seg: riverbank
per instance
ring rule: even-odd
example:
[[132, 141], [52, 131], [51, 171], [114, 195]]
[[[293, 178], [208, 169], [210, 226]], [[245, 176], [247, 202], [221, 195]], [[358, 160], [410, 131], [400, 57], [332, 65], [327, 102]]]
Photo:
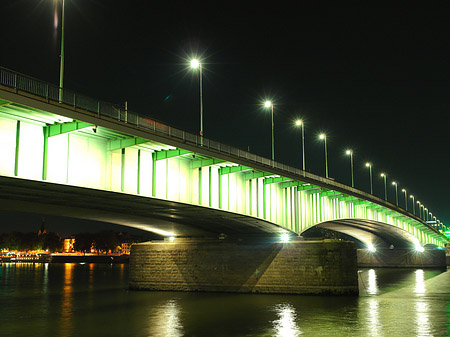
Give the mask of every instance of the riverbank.
[[51, 262], [54, 263], [129, 263], [129, 256], [127, 255], [114, 256], [106, 255], [84, 255], [86, 256], [80, 255], [53, 255]]

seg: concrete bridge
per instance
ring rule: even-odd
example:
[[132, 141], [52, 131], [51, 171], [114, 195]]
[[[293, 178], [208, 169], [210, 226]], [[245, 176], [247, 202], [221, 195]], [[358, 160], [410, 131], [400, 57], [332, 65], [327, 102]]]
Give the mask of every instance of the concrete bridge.
[[350, 235], [372, 250], [392, 247], [407, 248], [427, 246], [444, 247], [449, 240], [438, 230], [430, 226], [422, 219], [380, 198], [331, 180], [180, 130], [105, 102], [98, 101], [0, 67], [0, 146], [2, 154], [0, 165], [0, 209], [25, 211], [61, 215], [110, 222], [152, 231], [169, 238], [196, 237], [223, 239], [227, 236], [240, 239], [284, 233], [294, 238], [316, 225]]

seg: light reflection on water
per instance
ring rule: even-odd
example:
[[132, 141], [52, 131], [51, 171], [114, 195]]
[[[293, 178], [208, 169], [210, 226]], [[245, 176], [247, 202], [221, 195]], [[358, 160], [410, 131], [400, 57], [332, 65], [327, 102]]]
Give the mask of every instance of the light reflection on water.
[[183, 335], [182, 325], [180, 319], [180, 309], [179, 305], [176, 300], [168, 300], [168, 301], [158, 306], [149, 312], [151, 312], [148, 329], [149, 333], [148, 336], [162, 337], [169, 336], [178, 337]]
[[71, 263], [65, 263], [64, 266], [64, 280], [62, 294], [61, 316], [60, 327], [61, 325], [60, 336], [71, 336], [73, 314], [72, 311], [72, 303], [73, 289], [72, 285], [73, 279], [73, 269], [75, 264]]
[[295, 308], [291, 304], [287, 303], [283, 303], [276, 306], [275, 311], [279, 317], [273, 321], [275, 336], [282, 337], [291, 337], [300, 336], [301, 332], [297, 325], [297, 316]]
[[76, 264], [51, 264], [39, 266], [31, 264], [3, 265], [0, 270], [0, 336], [101, 336], [105, 335], [118, 336], [281, 336], [444, 336], [450, 335], [450, 298], [449, 294], [450, 272], [442, 273], [430, 270], [380, 269], [364, 269], [359, 272], [360, 297], [343, 297], [276, 295], [158, 292], [139, 292], [127, 290], [128, 265]]
[[376, 273], [374, 269], [370, 269], [368, 272], [368, 288], [367, 290], [369, 295], [375, 295], [378, 293], [378, 289], [377, 278]]

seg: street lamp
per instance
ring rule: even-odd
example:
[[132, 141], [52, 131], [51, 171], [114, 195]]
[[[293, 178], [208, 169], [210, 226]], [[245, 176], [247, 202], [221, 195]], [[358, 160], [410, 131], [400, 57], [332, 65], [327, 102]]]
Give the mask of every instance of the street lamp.
[[324, 140], [325, 158], [325, 168], [326, 178], [328, 178], [328, 167], [327, 152], [327, 148], [326, 135], [323, 133], [319, 135], [319, 138], [322, 140]]
[[271, 112], [272, 130], [272, 161], [274, 161], [275, 160], [274, 155], [274, 107], [271, 101], [265, 101], [264, 103], [264, 107], [267, 108], [271, 108]]
[[410, 197], [412, 200], [413, 213], [415, 216], [415, 200], [414, 195], [410, 195]]
[[395, 182], [391, 182], [393, 183], [391, 184], [395, 186], [396, 200], [395, 198], [396, 202], [396, 206], [398, 206], [398, 186], [397, 182], [393, 181]]
[[295, 125], [301, 127], [302, 137], [302, 170], [305, 171], [305, 146], [304, 129], [304, 124], [302, 120], [300, 119], [298, 120], [296, 120]]
[[62, 24], [61, 33], [61, 43], [60, 64], [60, 68], [59, 97], [59, 102], [62, 102], [62, 90], [63, 86], [64, 66], [64, 36], [65, 8], [65, 0], [62, 0], [62, 17], [61, 26]]
[[421, 219], [424, 220], [425, 216], [425, 208], [423, 204], [420, 204], [421, 212], [422, 212]]
[[403, 194], [404, 192], [405, 202], [405, 210], [408, 211], [407, 202], [407, 193], [406, 189], [402, 189]]
[[373, 190], [372, 173], [372, 164], [369, 162], [368, 162], [364, 165], [369, 168], [369, 172], [370, 186], [370, 193], [373, 194]]
[[387, 175], [385, 173], [381, 173], [380, 176], [383, 178], [384, 182], [384, 198], [387, 202], [387, 188], [386, 181]]
[[203, 102], [202, 95], [203, 97], [202, 88], [202, 67], [200, 61], [197, 59], [193, 59], [190, 61], [190, 65], [192, 69], [199, 69], [199, 79], [200, 99], [200, 129], [201, 145], [203, 145]]
[[415, 202], [418, 204], [419, 218], [422, 218], [421, 213], [421, 202], [419, 201]]
[[353, 152], [352, 150], [348, 150], [347, 149], [346, 154], [350, 156], [351, 176], [351, 186], [354, 187], [354, 178], [353, 161]]
[[425, 216], [425, 212], [424, 215], [424, 220], [427, 221], [428, 219], [428, 213], [429, 215], [428, 210], [427, 208], [424, 208], [424, 213], [426, 210], [426, 218]]

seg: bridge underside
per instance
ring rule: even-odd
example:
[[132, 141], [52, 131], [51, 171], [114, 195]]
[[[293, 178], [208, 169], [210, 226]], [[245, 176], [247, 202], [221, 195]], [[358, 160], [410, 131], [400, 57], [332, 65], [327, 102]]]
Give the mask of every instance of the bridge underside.
[[[267, 235], [287, 232], [287, 230], [268, 221], [262, 219], [217, 209], [160, 199], [94, 189], [8, 177], [0, 177], [0, 209], [11, 211], [24, 211], [41, 214], [46, 214], [99, 221], [122, 225], [152, 232], [165, 236], [217, 236], [221, 234], [232, 235]], [[366, 245], [371, 244], [376, 247], [387, 248], [392, 245], [396, 247], [414, 247], [417, 243], [417, 239], [409, 233], [399, 228], [372, 220], [356, 219], [340, 219], [321, 223], [313, 227], [336, 231], [353, 237]], [[306, 237], [312, 228], [301, 233]]]
[[[366, 247], [370, 244], [378, 248], [388, 248], [392, 246], [399, 248], [409, 248], [414, 247], [418, 244], [418, 240], [411, 234], [400, 228], [372, 220], [358, 219], [341, 219], [321, 223], [313, 227], [315, 227], [330, 230], [345, 234], [354, 238], [363, 243]], [[308, 232], [312, 232], [315, 229], [311, 228], [301, 234], [305, 236], [309, 236]]]
[[0, 176], [0, 210], [25, 212], [54, 215], [92, 220], [122, 225], [152, 232], [165, 236], [214, 236], [222, 234], [230, 235], [243, 234], [253, 235], [272, 234], [287, 232], [287, 230], [266, 220], [212, 208], [148, 197], [66, 185]]

